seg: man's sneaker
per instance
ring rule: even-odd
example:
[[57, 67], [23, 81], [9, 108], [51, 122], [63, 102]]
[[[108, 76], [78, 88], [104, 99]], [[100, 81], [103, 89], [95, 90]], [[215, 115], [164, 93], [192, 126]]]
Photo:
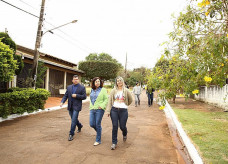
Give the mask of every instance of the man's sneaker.
[[125, 142], [127, 139], [127, 135], [125, 136], [123, 136], [123, 141]]
[[83, 124], [79, 129], [78, 127], [77, 133], [81, 132], [81, 130], [83, 126]]
[[68, 141], [72, 141], [74, 139], [73, 136], [74, 135], [69, 135]]
[[116, 148], [116, 144], [112, 144], [111, 146], [111, 150], [115, 150]]
[[95, 146], [99, 145], [100, 143], [99, 142], [95, 142], [94, 145]]

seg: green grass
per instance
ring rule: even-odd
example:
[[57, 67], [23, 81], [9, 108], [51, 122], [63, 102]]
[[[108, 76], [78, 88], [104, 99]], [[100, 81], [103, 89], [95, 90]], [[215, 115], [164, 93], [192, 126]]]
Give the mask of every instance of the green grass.
[[190, 109], [178, 109], [172, 108], [175, 112], [185, 131], [191, 139], [192, 139], [196, 146], [200, 151], [201, 156], [202, 156], [205, 163], [216, 163], [223, 164], [228, 163], [228, 113], [220, 112], [206, 112], [198, 111]]

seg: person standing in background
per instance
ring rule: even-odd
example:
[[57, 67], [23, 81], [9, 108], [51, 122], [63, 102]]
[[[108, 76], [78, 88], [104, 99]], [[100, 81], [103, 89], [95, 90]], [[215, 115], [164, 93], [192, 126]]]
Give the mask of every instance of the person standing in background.
[[140, 105], [140, 95], [142, 90], [141, 87], [137, 81], [136, 84], [133, 88], [133, 92], [135, 96], [135, 107], [137, 107], [137, 105]]
[[147, 86], [146, 92], [148, 97], [148, 105], [149, 107], [153, 105], [153, 99], [154, 93], [153, 92], [155, 91], [154, 88]]

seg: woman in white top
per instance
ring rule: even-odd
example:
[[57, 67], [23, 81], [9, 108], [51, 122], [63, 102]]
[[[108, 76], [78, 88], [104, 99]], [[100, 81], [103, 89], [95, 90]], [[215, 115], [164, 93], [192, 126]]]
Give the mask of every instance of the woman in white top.
[[112, 132], [112, 141], [111, 150], [113, 150], [115, 149], [117, 144], [118, 124], [120, 125], [120, 129], [122, 130], [123, 137], [123, 141], [126, 141], [127, 139], [127, 129], [126, 125], [128, 117], [128, 107], [132, 102], [132, 96], [129, 90], [125, 87], [123, 78], [121, 77], [117, 77], [115, 81], [115, 85], [110, 94], [109, 99], [108, 105], [106, 111], [107, 109], [108, 117], [110, 114], [111, 118], [113, 127]]

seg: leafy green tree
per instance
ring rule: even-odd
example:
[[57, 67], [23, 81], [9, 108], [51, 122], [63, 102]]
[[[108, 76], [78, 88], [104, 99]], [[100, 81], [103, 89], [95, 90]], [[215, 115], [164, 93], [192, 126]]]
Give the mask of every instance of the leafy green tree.
[[146, 73], [146, 69], [147, 71], [146, 67], [143, 67], [143, 66], [139, 68], [134, 68], [133, 71], [135, 72], [139, 72], [143, 75], [147, 74]]
[[10, 48], [13, 49], [14, 53], [13, 54], [14, 59], [17, 60], [17, 66], [18, 66], [16, 70], [15, 69], [15, 74], [18, 75], [20, 74], [24, 66], [24, 64], [22, 60], [21, 56], [15, 54], [16, 52], [16, 47], [17, 49], [16, 44], [13, 40], [12, 40], [8, 34], [3, 32], [0, 32], [0, 38], [2, 38], [2, 42], [7, 45], [9, 45]]
[[88, 61], [95, 61], [100, 60], [98, 58], [98, 54], [96, 53], [91, 53], [85, 58], [87, 62]]
[[193, 69], [189, 66], [189, 62], [186, 60], [174, 57], [167, 59], [163, 57], [161, 57], [161, 59], [157, 62], [155, 67], [151, 73], [147, 78], [148, 78], [147, 85], [156, 89], [156, 90], [160, 90], [160, 95], [168, 99], [172, 98], [174, 103], [175, 103], [176, 94], [181, 94], [179, 93], [185, 91], [185, 95], [187, 96], [192, 93], [192, 88], [197, 88], [197, 85], [195, 77], [196, 73], [194, 69]]
[[15, 75], [15, 71], [17, 68], [17, 61], [13, 59], [13, 50], [10, 49], [8, 45], [7, 45], [2, 42], [1, 43], [1, 38], [0, 41], [0, 81], [3, 82], [7, 82], [11, 80], [12, 80], [13, 76]]
[[81, 70], [85, 71], [86, 75], [85, 76], [85, 80], [89, 80], [90, 81], [93, 77], [97, 76], [105, 80], [109, 80], [115, 78], [120, 70], [123, 68], [121, 64], [115, 59], [110, 55], [105, 53], [98, 54], [96, 53], [91, 53], [86, 57], [86, 61], [83, 61], [79, 62], [79, 64], [78, 68]]
[[131, 77], [126, 78], [125, 82], [126, 82], [128, 86], [134, 86], [138, 80], [134, 77], [133, 76], [129, 76]]
[[[145, 78], [147, 73], [147, 69], [145, 67], [141, 67], [139, 68], [134, 68], [133, 71], [127, 71], [127, 73], [125, 79], [124, 79], [129, 86], [133, 86], [137, 83], [135, 82], [138, 82], [142, 84], [146, 83], [145, 82]], [[123, 74], [122, 76], [124, 77]]]
[[106, 53], [102, 53], [98, 54], [96, 53], [92, 53], [90, 54], [86, 57], [86, 61], [110, 61], [115, 63], [118, 64], [119, 67], [122, 68], [124, 67], [116, 60], [117, 59], [112, 58], [112, 56]]
[[144, 81], [144, 77], [142, 73], [140, 72], [138, 72], [134, 70], [132, 71], [128, 71], [127, 78], [125, 79], [126, 83], [130, 86], [134, 86], [136, 83], [137, 82], [141, 83], [141, 85]]
[[[227, 38], [228, 24], [228, 14], [227, 1], [216, 0], [212, 1], [207, 0], [203, 0], [198, 6], [192, 1], [189, 5], [184, 13], [181, 12], [179, 16], [174, 23], [175, 29], [170, 35], [171, 41], [169, 45], [173, 50], [171, 54], [173, 55], [178, 54], [182, 58], [186, 58], [191, 62], [191, 66], [195, 67], [198, 73], [196, 78], [198, 83], [202, 85], [213, 84], [224, 85], [224, 82], [227, 75], [228, 69], [227, 61], [228, 55], [226, 52], [228, 52], [228, 42]], [[211, 81], [203, 79], [206, 77], [210, 77]]]
[[190, 94], [197, 94], [200, 85], [207, 85], [211, 84], [223, 86], [225, 83], [225, 79], [228, 78], [228, 33], [227, 35], [228, 27], [228, 1], [215, 0], [211, 1], [207, 0], [202, 0], [197, 6], [196, 1], [190, 1], [187, 7], [174, 21], [174, 31], [169, 34], [170, 40], [169, 42], [165, 42], [166, 47], [164, 50], [164, 54], [151, 73], [148, 78], [149, 85], [154, 85], [151, 83], [157, 80], [159, 81], [158, 89], [160, 89], [160, 97], [170, 98], [180, 92], [187, 98]]
[[2, 38], [2, 42], [7, 45], [9, 45], [10, 48], [13, 49], [14, 52], [16, 52], [16, 44], [15, 43], [10, 37], [7, 33], [1, 32], [0, 33], [0, 38]]
[[116, 77], [119, 70], [119, 68], [118, 64], [115, 63], [110, 61], [94, 61], [90, 60], [92, 61], [84, 61], [79, 63], [79, 69], [85, 71], [86, 75], [85, 74], [86, 79], [90, 81], [91, 79], [95, 77], [99, 77], [104, 80], [107, 80], [112, 79]]

